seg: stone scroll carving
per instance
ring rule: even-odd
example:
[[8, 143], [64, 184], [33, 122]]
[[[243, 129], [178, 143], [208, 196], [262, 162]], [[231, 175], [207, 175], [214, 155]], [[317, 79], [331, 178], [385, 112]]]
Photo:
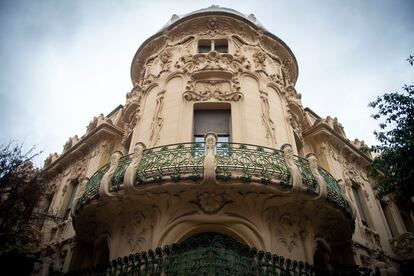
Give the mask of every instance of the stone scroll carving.
[[143, 154], [144, 151], [146, 147], [144, 143], [140, 142], [139, 142], [135, 145], [134, 150], [131, 162], [127, 168], [124, 175], [124, 189], [128, 191], [133, 189], [136, 178], [136, 172], [138, 168], [138, 166], [142, 158]]
[[291, 175], [291, 177], [292, 191], [296, 192], [300, 192], [302, 188], [302, 178], [301, 173], [299, 169], [295, 163], [294, 157], [291, 145], [289, 144], [285, 144], [280, 148], [283, 152], [284, 158], [287, 166]]
[[119, 159], [122, 157], [122, 153], [118, 151], [115, 151], [112, 155], [110, 161], [109, 168], [102, 178], [99, 189], [99, 194], [100, 198], [104, 200], [106, 199], [115, 196], [110, 193], [110, 184], [111, 186], [112, 177], [114, 174], [119, 163]]
[[268, 94], [264, 91], [260, 91], [261, 105], [261, 110], [262, 114], [261, 116], [263, 125], [265, 126], [266, 134], [266, 138], [271, 140], [272, 144], [276, 145], [275, 126], [275, 125], [273, 121], [270, 117], [270, 111], [268, 98]]
[[240, 87], [239, 82], [235, 79], [231, 80], [207, 80], [189, 81], [186, 87], [186, 90], [183, 94], [183, 98], [188, 101], [207, 101], [213, 99], [221, 101], [238, 101], [242, 99], [243, 95], [240, 91]]

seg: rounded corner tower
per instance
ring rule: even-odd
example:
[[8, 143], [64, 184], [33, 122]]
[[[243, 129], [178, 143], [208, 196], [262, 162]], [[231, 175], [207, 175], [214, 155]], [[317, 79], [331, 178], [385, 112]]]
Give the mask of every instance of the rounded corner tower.
[[[283, 41], [265, 29], [253, 15], [245, 15], [231, 9], [213, 6], [181, 16], [174, 15], [162, 29], [144, 42], [136, 52], [131, 65], [132, 90], [126, 95], [126, 103], [107, 115], [94, 118], [84, 136], [69, 139], [62, 156], [51, 157], [46, 167], [50, 171], [65, 171], [64, 164], [74, 163], [82, 151], [88, 152], [81, 164], [60, 177], [80, 187], [74, 194], [75, 202], [71, 210], [76, 249], [67, 270], [93, 266], [105, 267], [106, 271], [130, 271], [179, 275], [232, 275], [270, 273], [294, 273], [311, 275], [315, 272], [312, 265], [323, 271], [332, 270], [333, 265], [355, 265], [352, 251], [356, 212], [350, 196], [354, 181], [342, 171], [338, 160], [327, 153], [328, 143], [340, 145], [343, 154], [363, 166], [368, 157], [356, 153], [356, 148], [346, 138], [341, 125], [333, 118], [322, 119], [310, 110], [302, 107], [301, 96], [294, 87], [298, 74], [298, 67], [294, 54]], [[114, 259], [111, 266], [101, 266]]]

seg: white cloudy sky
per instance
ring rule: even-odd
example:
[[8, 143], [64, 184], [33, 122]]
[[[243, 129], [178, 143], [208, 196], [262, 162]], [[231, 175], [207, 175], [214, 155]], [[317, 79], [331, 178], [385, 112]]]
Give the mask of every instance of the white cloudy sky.
[[83, 135], [92, 117], [102, 113], [106, 114], [125, 101], [125, 95], [132, 87], [129, 74], [132, 57], [142, 42], [161, 28], [174, 13], [183, 14], [215, 4], [235, 9], [243, 13], [254, 13], [259, 21], [270, 31], [287, 43], [294, 53], [299, 63], [299, 76], [296, 89], [301, 93], [304, 106], [308, 106], [322, 117], [329, 115], [338, 117], [350, 139], [359, 138], [370, 144], [376, 143], [372, 133], [377, 123], [369, 117], [372, 112], [366, 104], [382, 93], [400, 90], [403, 84], [414, 81], [413, 70], [405, 60], [410, 54], [414, 54], [414, 1], [353, 0], [311, 1], [276, 0], [272, 1], [123, 1], [79, 1], [73, 0], [63, 1], [13, 1], [0, 1], [0, 144], [15, 140], [24, 142], [27, 147], [34, 145], [44, 152], [37, 162], [41, 162], [51, 152], [61, 152], [63, 145], [69, 136]]

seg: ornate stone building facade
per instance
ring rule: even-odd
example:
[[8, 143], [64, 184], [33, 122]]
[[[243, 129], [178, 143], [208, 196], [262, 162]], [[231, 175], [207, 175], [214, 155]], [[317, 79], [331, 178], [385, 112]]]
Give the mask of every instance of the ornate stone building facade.
[[44, 170], [49, 187], [38, 209], [61, 218], [57, 221], [45, 220], [42, 227], [41, 263], [35, 266], [34, 274], [47, 275], [51, 270], [65, 272], [105, 264], [111, 260], [116, 260], [109, 269], [129, 268], [188, 273], [204, 271], [233, 274], [252, 269], [253, 264], [268, 269], [307, 271], [306, 263], [328, 271], [339, 265], [380, 268], [382, 272], [396, 272], [399, 261], [413, 257], [409, 220], [404, 220], [393, 201], [380, 201], [372, 190], [376, 180], [368, 178], [366, 167], [372, 157], [361, 150], [362, 142], [348, 140], [341, 125], [336, 118], [321, 118], [311, 110], [302, 106], [301, 95], [295, 88], [298, 72], [295, 56], [284, 42], [261, 26], [253, 15], [246, 16], [234, 10], [214, 6], [182, 16], [174, 15], [165, 27], [142, 44], [132, 60], [131, 73], [133, 88], [126, 96], [126, 103], [117, 107], [112, 113], [93, 118], [83, 136], [69, 138], [61, 154], [53, 154], [45, 161]]

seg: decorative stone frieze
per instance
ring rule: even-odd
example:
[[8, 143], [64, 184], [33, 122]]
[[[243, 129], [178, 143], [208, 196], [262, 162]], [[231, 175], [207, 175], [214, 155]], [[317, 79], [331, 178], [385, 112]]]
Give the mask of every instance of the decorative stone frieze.
[[186, 90], [183, 94], [183, 98], [188, 101], [206, 101], [210, 100], [227, 101], [238, 101], [242, 99], [244, 95], [240, 92], [240, 87], [237, 80], [235, 79], [230, 81], [228, 80], [207, 80], [189, 81], [186, 87]]

